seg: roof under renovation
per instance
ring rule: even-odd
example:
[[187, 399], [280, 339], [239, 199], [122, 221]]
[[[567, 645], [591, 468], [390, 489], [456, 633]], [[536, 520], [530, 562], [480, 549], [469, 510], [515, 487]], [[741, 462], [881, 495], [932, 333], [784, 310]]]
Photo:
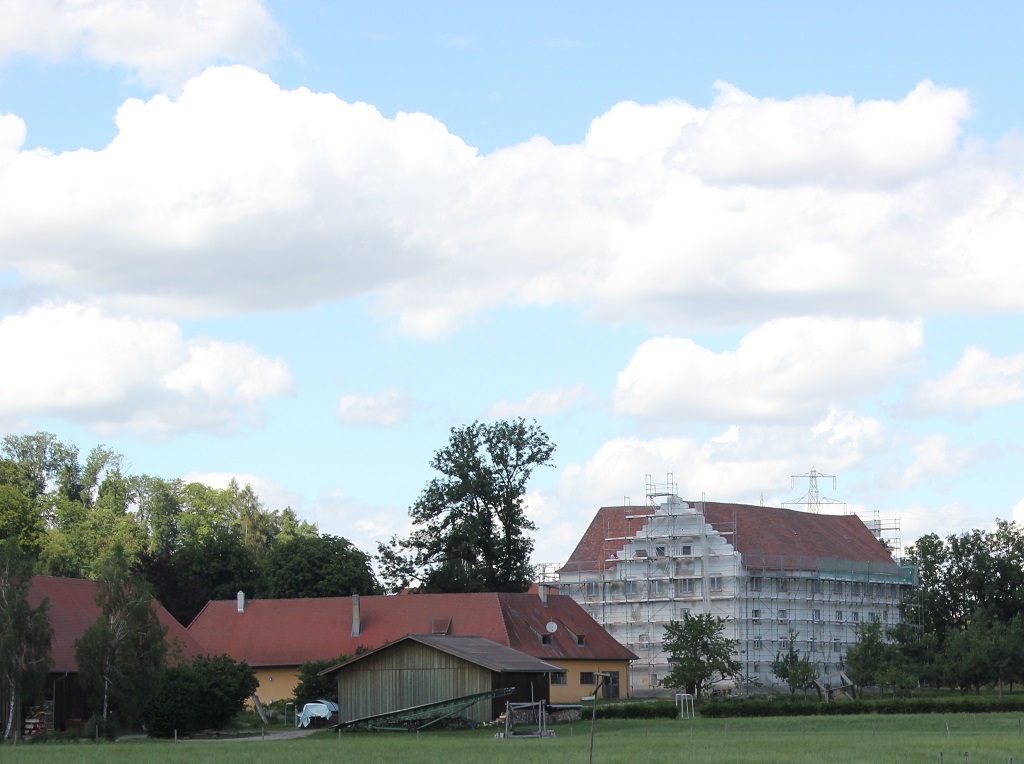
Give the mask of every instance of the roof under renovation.
[[[817, 569], [823, 559], [896, 566], [891, 556], [858, 516], [817, 514], [782, 508], [720, 502], [687, 502], [691, 512], [695, 506], [703, 511], [707, 523], [738, 550], [747, 568], [759, 567], [797, 569]], [[599, 510], [562, 571], [569, 572], [599, 570], [614, 566], [628, 539], [641, 534], [651, 515], [662, 511], [649, 505], [604, 507]]]

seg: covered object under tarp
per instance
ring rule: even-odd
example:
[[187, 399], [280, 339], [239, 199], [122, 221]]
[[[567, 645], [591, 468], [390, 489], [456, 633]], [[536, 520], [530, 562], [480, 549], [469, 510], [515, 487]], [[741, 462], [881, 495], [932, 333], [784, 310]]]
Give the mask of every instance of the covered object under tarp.
[[478, 723], [494, 720], [503, 711], [507, 700], [525, 702], [549, 699], [548, 674], [563, 671], [559, 667], [481, 637], [433, 635], [411, 635], [322, 672], [336, 677], [338, 684], [339, 724], [403, 709], [461, 698], [505, 688], [514, 688], [511, 695], [481, 699], [461, 715]]
[[328, 700], [320, 699], [313, 702], [306, 703], [301, 711], [295, 718], [296, 727], [308, 727], [314, 718], [322, 718], [330, 721], [338, 711], [338, 704]]

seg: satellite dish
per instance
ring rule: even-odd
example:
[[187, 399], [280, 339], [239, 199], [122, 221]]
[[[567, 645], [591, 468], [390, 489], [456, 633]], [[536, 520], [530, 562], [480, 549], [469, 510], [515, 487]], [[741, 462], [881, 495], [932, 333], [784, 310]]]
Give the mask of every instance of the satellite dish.
[[551, 621], [546, 624], [546, 630], [551, 634], [555, 633], [557, 629], [557, 624], [553, 621]]

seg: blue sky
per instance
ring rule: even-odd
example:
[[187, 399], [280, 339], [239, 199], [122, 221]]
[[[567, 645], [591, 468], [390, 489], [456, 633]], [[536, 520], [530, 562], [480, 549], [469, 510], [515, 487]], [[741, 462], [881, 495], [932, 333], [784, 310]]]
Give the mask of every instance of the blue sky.
[[904, 544], [926, 532], [953, 533], [1024, 515], [1024, 491], [1016, 480], [1024, 421], [1022, 120], [1024, 7], [1016, 3], [858, 3], [639, 3], [627, 9], [614, 3], [356, 3], [205, 0], [176, 3], [0, 1], [0, 355], [0, 431], [48, 430], [86, 450], [101, 442], [127, 455], [132, 472], [223, 483], [232, 476], [252, 483], [269, 507], [285, 506], [365, 549], [408, 528], [406, 510], [431, 475], [428, 461], [453, 426], [498, 417], [535, 417], [557, 444], [556, 467], [537, 473], [527, 503], [538, 525], [536, 561], [565, 560], [598, 506], [644, 498], [645, 474], [662, 483], [671, 472], [683, 497], [778, 504], [807, 491], [790, 477], [814, 469], [838, 476], [822, 493], [900, 521]]

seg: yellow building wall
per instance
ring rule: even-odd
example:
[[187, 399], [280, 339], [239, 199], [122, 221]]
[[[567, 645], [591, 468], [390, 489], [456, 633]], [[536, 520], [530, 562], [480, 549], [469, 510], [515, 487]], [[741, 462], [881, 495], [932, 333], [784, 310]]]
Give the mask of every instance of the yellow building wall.
[[254, 672], [259, 683], [256, 693], [260, 700], [264, 704], [282, 700], [291, 700], [294, 696], [294, 692], [299, 680], [297, 666], [280, 666], [276, 667], [255, 667]]
[[[579, 704], [582, 697], [593, 695], [596, 684], [584, 685], [580, 683], [580, 673], [619, 672], [619, 698], [628, 698], [629, 678], [629, 661], [562, 661], [554, 659], [543, 659], [566, 670], [566, 685], [550, 684], [550, 703], [555, 704]], [[603, 689], [599, 697], [605, 697]], [[595, 677], [595, 682], [599, 681], [601, 677]]]

